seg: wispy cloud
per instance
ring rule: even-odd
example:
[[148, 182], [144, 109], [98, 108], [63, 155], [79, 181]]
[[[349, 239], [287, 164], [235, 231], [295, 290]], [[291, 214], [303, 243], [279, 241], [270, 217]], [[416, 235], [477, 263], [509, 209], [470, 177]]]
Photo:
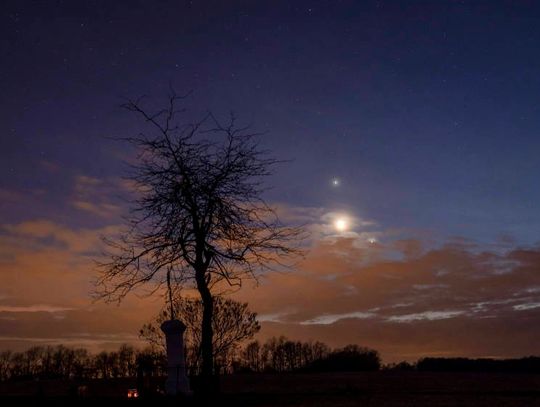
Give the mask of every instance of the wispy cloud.
[[102, 218], [113, 218], [118, 216], [122, 209], [119, 203], [119, 191], [124, 192], [127, 184], [116, 178], [111, 178], [101, 179], [84, 175], [80, 175], [74, 178], [73, 196], [70, 201], [72, 206], [80, 210]]
[[332, 324], [338, 321], [346, 319], [365, 319], [372, 318], [376, 316], [376, 314], [372, 312], [363, 312], [359, 311], [357, 312], [352, 312], [340, 314], [331, 314], [321, 315], [317, 317], [304, 321], [300, 322], [301, 325], [325, 325]]
[[71, 307], [66, 307], [56, 306], [44, 304], [37, 304], [39, 305], [18, 306], [0, 305], [0, 312], [14, 313], [39, 312], [55, 313], [60, 312], [70, 311], [76, 309]]
[[274, 322], [279, 323], [284, 322], [283, 318], [290, 314], [287, 312], [275, 312], [277, 313], [261, 314], [257, 316], [257, 320], [260, 322]]
[[3, 348], [15, 349], [28, 347], [30, 345], [63, 345], [75, 347], [83, 347], [95, 352], [105, 349], [117, 349], [119, 345], [129, 343], [143, 345], [139, 337], [130, 333], [126, 333], [121, 335], [90, 335], [85, 337], [69, 336], [50, 337], [32, 336], [0, 336], [0, 347]]
[[440, 320], [445, 319], [453, 318], [457, 316], [465, 314], [465, 311], [425, 311], [423, 312], [403, 315], [391, 316], [386, 319], [389, 322], [410, 323], [410, 322], [427, 320], [428, 321]]
[[540, 308], [540, 302], [535, 302], [531, 303], [527, 303], [515, 305], [513, 307], [514, 310], [519, 311], [531, 310], [532, 309]]

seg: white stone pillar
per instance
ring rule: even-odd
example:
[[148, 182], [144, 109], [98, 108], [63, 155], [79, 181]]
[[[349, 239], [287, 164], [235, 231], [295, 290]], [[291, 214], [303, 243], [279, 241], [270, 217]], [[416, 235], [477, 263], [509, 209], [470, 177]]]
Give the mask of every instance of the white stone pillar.
[[167, 361], [167, 370], [168, 376], [165, 386], [167, 395], [171, 395], [186, 394], [190, 392], [188, 378], [186, 374], [186, 368], [184, 350], [184, 343], [183, 334], [186, 327], [180, 320], [169, 320], [162, 323], [161, 328], [165, 335], [166, 339]]

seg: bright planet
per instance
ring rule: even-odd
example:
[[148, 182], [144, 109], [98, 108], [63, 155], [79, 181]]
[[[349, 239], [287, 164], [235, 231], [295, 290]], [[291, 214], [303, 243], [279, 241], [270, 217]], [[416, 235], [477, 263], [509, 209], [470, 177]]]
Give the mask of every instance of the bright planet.
[[342, 232], [347, 230], [348, 228], [348, 222], [346, 218], [340, 217], [335, 220], [334, 225], [337, 231]]

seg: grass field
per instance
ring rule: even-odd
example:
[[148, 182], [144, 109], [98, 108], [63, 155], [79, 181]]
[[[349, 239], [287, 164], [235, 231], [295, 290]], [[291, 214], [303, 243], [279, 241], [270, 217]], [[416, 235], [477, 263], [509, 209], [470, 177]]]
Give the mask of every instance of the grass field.
[[371, 373], [285, 374], [235, 375], [223, 377], [221, 383], [222, 393], [217, 400], [201, 402], [195, 399], [170, 400], [163, 398], [125, 400], [126, 389], [134, 386], [134, 380], [94, 381], [88, 383], [88, 398], [78, 399], [72, 395], [74, 383], [66, 382], [25, 382], [0, 384], [0, 405], [4, 406], [33, 404], [80, 405], [112, 404], [117, 405], [193, 405], [276, 406], [326, 406], [341, 407], [356, 406], [387, 407], [460, 406], [499, 407], [516, 406], [521, 407], [540, 406], [540, 375], [479, 373], [432, 373], [410, 372], [375, 372]]

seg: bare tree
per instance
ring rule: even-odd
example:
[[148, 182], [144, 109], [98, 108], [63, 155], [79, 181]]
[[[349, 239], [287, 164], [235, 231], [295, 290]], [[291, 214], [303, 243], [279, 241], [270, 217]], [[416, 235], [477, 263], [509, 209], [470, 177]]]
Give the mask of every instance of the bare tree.
[[101, 264], [101, 272], [97, 282], [100, 296], [110, 300], [120, 300], [136, 287], [150, 282], [156, 291], [163, 286], [167, 287], [171, 319], [175, 317], [172, 297], [176, 287], [194, 287], [199, 292], [203, 307], [201, 330], [202, 375], [207, 377], [213, 374], [213, 333], [212, 318], [214, 311], [213, 292], [225, 283], [229, 286], [240, 286], [244, 278], [255, 278], [261, 272], [283, 264], [285, 258], [299, 254], [298, 243], [302, 236], [302, 229], [283, 225], [272, 208], [263, 199], [264, 188], [263, 181], [277, 162], [259, 147], [255, 139], [257, 135], [244, 128], [237, 128], [234, 116], [224, 125], [210, 113], [192, 123], [184, 124], [178, 121], [185, 109], [178, 108], [178, 103], [185, 98], [173, 93], [169, 96], [167, 108], [152, 113], [141, 106], [141, 99], [127, 102], [124, 107], [140, 116], [146, 123], [150, 132], [123, 139], [138, 149], [138, 163], [134, 165], [130, 179], [134, 181], [138, 196], [134, 202], [126, 231], [120, 235], [106, 240], [110, 249], [107, 261]]
[[[226, 368], [230, 361], [232, 354], [240, 343], [251, 338], [260, 330], [260, 326], [256, 319], [256, 313], [249, 311], [248, 304], [220, 297], [214, 297], [214, 312], [212, 321], [213, 335], [213, 348], [215, 365]], [[203, 313], [202, 300], [194, 298], [183, 298], [177, 295], [174, 299], [174, 306], [175, 314], [186, 324], [186, 345], [187, 363], [190, 371], [194, 373], [199, 371], [201, 366], [201, 324]], [[145, 324], [140, 331], [140, 336], [152, 345], [164, 350], [165, 346], [164, 336], [160, 328], [161, 324], [169, 318], [167, 309], [163, 309], [154, 322]]]
[[256, 340], [247, 344], [244, 349], [241, 355], [243, 360], [244, 366], [251, 371], [258, 372], [262, 371], [261, 354], [261, 346], [258, 340]]
[[0, 353], [0, 381], [6, 380], [10, 378], [11, 377], [12, 369], [11, 361], [12, 357], [12, 351], [9, 350], [5, 350]]

